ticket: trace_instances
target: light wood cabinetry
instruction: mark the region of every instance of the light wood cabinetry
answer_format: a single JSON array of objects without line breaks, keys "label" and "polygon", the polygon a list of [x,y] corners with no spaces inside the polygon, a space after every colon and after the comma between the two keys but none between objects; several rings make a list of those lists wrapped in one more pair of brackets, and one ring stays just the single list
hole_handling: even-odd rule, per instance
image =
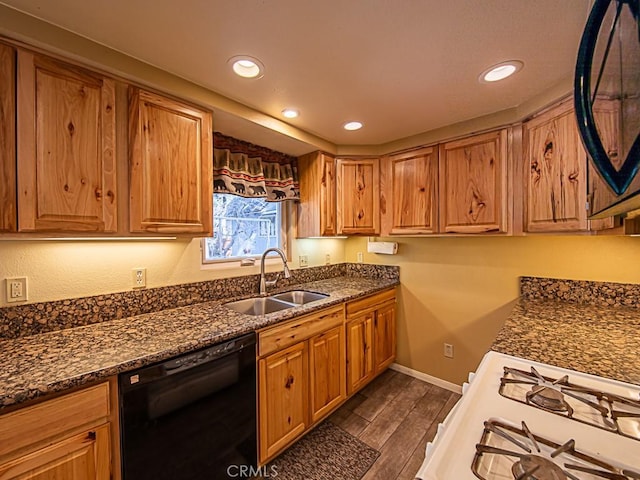
[{"label": "light wood cabinetry", "polygon": [[258,333],[258,350],[259,460],[260,464],[266,463],[343,402],[346,392],[345,373],[344,318],[344,305],[339,305],[267,328]]},{"label": "light wood cabinetry", "polygon": [[130,231],[138,232],[182,233],[212,235],[212,118],[211,113],[200,108],[137,88],[131,87],[129,94],[130,203]]},{"label": "light wood cabinetry", "polygon": [[16,232],[17,226],[16,158],[16,141],[15,137],[16,127],[16,109],[15,84],[16,74],[16,52],[14,48],[0,43],[0,93],[0,232]]},{"label": "light wood cabinetry", "polygon": [[337,235],[336,220],[336,162],[334,157],[322,152],[314,152],[298,158],[298,165],[300,188],[300,199],[297,209],[297,237],[301,238],[308,237],[333,236]]},{"label": "light wood cabinetry", "polygon": [[[112,478],[110,409],[109,398],[109,383],[105,383],[53,399],[0,416],[0,436],[3,440],[0,450],[0,478],[8,480],[52,480],[56,479],[73,480],[108,480]],[[119,474],[115,472],[113,478],[119,478]]]},{"label": "light wood cabinetry", "polygon": [[530,232],[578,231],[587,229],[586,194],[587,190],[586,165],[586,154],[582,146],[571,102],[564,102],[524,123],[523,128],[523,144],[526,182],[525,229]]},{"label": "light wood cabinetry", "polygon": [[341,404],[346,395],[345,368],[345,336],[344,329],[342,325],[310,338],[309,343],[309,375],[310,419],[311,423],[316,423]]},{"label": "light wood cabinetry", "polygon": [[336,167],[337,197],[337,235],[344,235],[360,234],[367,235],[376,235],[380,233],[379,179],[379,159],[337,159]]},{"label": "light wood cabinetry", "polygon": [[24,232],[56,231],[67,232],[113,232],[117,230],[116,202],[115,133],[115,81],[87,70],[23,50],[18,51],[17,94],[18,99],[17,138],[18,230]]},{"label": "light wood cabinetry", "polygon": [[411,234],[409,235],[435,233],[438,227],[437,222],[438,194],[437,190],[438,168],[438,152],[436,147],[428,147],[384,157],[381,161],[381,191],[380,206],[382,235]]},{"label": "light wood cabinetry", "polygon": [[261,463],[272,457],[288,445],[306,429],[308,421],[307,402],[308,355],[306,342],[300,342],[281,351],[259,360],[259,370],[260,444],[260,457]]},{"label": "light wood cabinetry", "polygon": [[396,340],[395,289],[391,289],[369,297],[348,303],[346,307],[347,353],[347,394],[351,395],[360,389],[391,364],[395,360],[396,352]]},{"label": "light wood cabinetry", "polygon": [[474,136],[442,144],[439,148],[439,229],[441,233],[506,233],[508,228],[508,207],[507,130],[502,130]]}]

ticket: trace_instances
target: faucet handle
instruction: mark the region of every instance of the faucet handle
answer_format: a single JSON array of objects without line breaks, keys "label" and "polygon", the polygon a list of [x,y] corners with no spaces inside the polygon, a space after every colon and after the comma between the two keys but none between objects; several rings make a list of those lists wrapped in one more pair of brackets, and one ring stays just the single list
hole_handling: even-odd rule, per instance
[{"label": "faucet handle", "polygon": [[275,276],[274,280],[266,280],[265,283],[267,287],[272,287],[276,285],[280,277],[280,273],[279,273]]}]

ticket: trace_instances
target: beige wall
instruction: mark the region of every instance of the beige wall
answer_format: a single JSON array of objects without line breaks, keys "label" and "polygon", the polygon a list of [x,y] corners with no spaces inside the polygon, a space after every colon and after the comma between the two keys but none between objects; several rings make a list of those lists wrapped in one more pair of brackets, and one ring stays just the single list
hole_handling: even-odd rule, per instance
[{"label": "beige wall", "polygon": [[[5,278],[26,276],[28,280],[29,303],[87,296],[131,290],[131,269],[139,267],[147,268],[147,287],[155,287],[201,281],[224,277],[238,276],[259,273],[259,267],[239,267],[238,262],[232,265],[202,266],[200,259],[200,239],[159,241],[0,241],[0,280],[2,287],[0,297],[0,306],[6,306]],[[326,254],[330,254],[332,263],[344,262],[344,239],[306,239],[292,241],[290,258],[292,267],[298,268],[298,254],[307,254],[310,266],[325,265]],[[280,260],[273,260],[268,267],[269,271],[281,270]]]},{"label": "beige wall", "polygon": [[[399,298],[398,353],[397,363],[447,381],[460,385],[465,380],[469,371],[474,370],[510,311],[519,294],[518,276],[543,276],[574,279],[640,283],[640,238],[623,237],[539,236],[540,237],[420,238],[391,239],[399,242],[399,254],[395,256],[370,254],[366,253],[367,238],[351,238],[347,240],[345,256],[347,262],[356,262],[358,252],[364,252],[364,262],[400,266],[401,285]],[[454,360],[443,357],[444,342],[454,344]]]}]

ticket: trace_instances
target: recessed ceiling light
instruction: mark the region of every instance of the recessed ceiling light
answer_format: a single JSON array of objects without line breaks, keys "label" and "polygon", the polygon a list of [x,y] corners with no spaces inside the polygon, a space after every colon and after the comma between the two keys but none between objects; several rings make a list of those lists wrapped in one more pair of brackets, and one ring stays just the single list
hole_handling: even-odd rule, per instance
[{"label": "recessed ceiling light", "polygon": [[299,115],[299,111],[295,109],[289,108],[282,110],[282,115],[287,118],[297,118]]},{"label": "recessed ceiling light", "polygon": [[356,121],[352,121],[345,123],[343,126],[344,129],[350,131],[357,130],[363,127],[363,123]]},{"label": "recessed ceiling light", "polygon": [[239,56],[235,56],[229,59],[228,63],[230,63],[234,72],[238,75],[244,78],[259,78],[264,75],[265,67],[258,59],[245,55],[241,55]]},{"label": "recessed ceiling light", "polygon": [[502,62],[487,69],[480,75],[479,80],[483,83],[490,83],[504,79],[512,75],[523,68],[523,62],[516,60],[512,60],[510,61]]}]

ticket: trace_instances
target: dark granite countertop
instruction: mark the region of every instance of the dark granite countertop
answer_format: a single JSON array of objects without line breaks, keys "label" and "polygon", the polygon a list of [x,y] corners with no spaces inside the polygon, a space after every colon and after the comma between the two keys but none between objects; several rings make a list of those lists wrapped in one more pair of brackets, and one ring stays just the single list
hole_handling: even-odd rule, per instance
[{"label": "dark granite countertop", "polygon": [[237,313],[223,306],[221,301],[213,301],[84,326],[34,335],[0,342],[0,410],[41,396],[97,381],[122,372],[167,359],[186,352],[205,347],[272,324],[398,285],[398,279],[368,278],[345,276],[299,284],[294,287],[329,294],[328,298],[305,305],[262,316],[251,316]]},{"label": "dark granite countertop", "polygon": [[580,304],[558,300],[522,299],[516,306],[498,335],[491,349],[499,352],[565,368],[640,385],[640,309],[621,306]]}]

